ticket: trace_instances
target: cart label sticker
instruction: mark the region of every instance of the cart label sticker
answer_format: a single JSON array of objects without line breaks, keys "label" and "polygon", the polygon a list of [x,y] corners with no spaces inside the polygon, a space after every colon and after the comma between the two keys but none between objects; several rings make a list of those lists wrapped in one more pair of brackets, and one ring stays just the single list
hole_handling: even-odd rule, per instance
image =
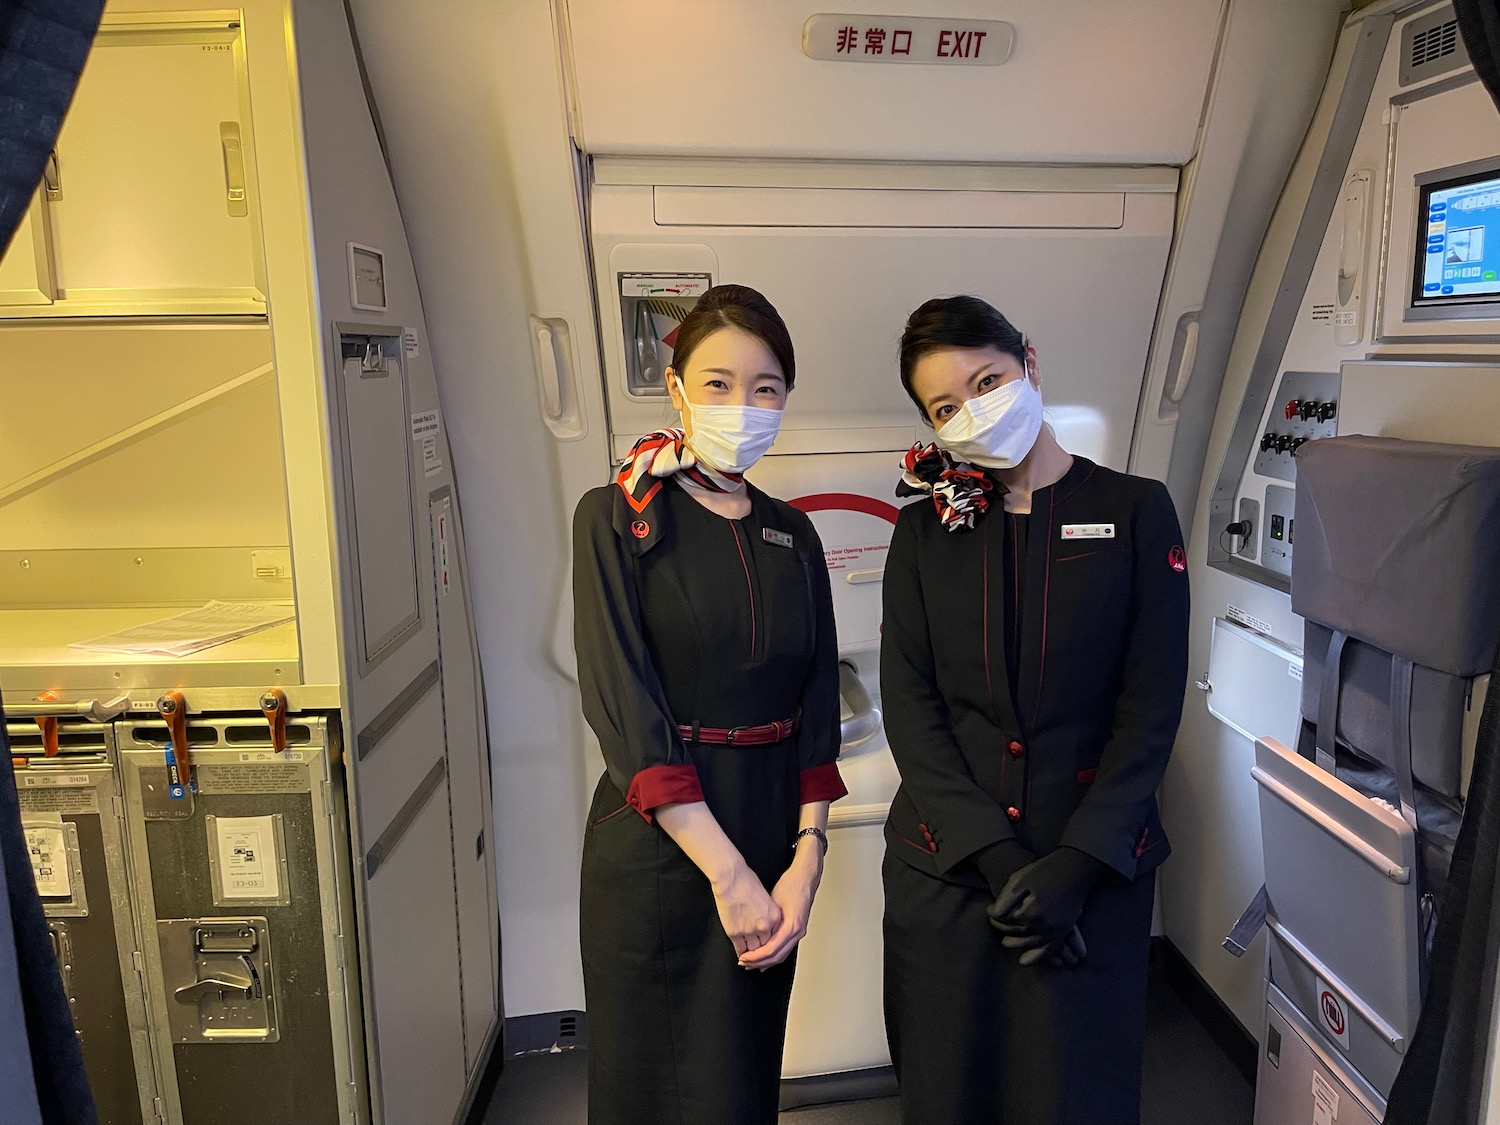
[{"label": "cart label sticker", "polygon": [[1303,677],[1303,670],[1301,665],[1293,662],[1288,662],[1288,676],[1301,683]]},{"label": "cart label sticker", "polygon": [[281,762],[234,764],[201,764],[195,774],[199,793],[206,794],[298,793],[310,791],[308,766],[289,761]]},{"label": "cart label sticker", "polygon": [[416,358],[419,354],[419,336],[416,328],[404,328],[403,333],[403,342],[406,358]]},{"label": "cart label sticker", "polygon": [[24,830],[26,846],[36,884],[38,894],[45,898],[71,898],[72,891],[70,879],[65,833],[62,827],[44,826],[26,826]]},{"label": "cart label sticker", "polygon": [[281,893],[275,816],[216,818],[214,825],[214,843],[217,853],[218,896],[224,900],[249,899],[258,900],[279,898]]},{"label": "cart label sticker", "polygon": [[1347,1006],[1342,997],[1320,978],[1316,981],[1318,993],[1317,1007],[1319,1017],[1323,1030],[1346,1052],[1350,1049],[1349,1032],[1349,1014]]},{"label": "cart label sticker", "polygon": [[189,791],[195,793],[199,791],[198,779],[194,776],[190,776],[187,786],[182,783],[182,771],[177,762],[172,745],[169,741],[164,747],[164,757],[168,778],[168,793],[170,798],[174,800],[183,800]]},{"label": "cart label sticker", "polygon": [[71,788],[23,789],[18,792],[21,810],[27,814],[41,813],[64,814],[98,814],[100,810],[97,790],[91,788]]},{"label": "cart label sticker", "polygon": [[290,750],[279,753],[272,750],[254,751],[240,752],[237,759],[241,762],[300,763],[306,761],[307,755],[302,751],[294,751]]},{"label": "cart label sticker", "polygon": [[92,783],[88,774],[42,774],[18,773],[23,788],[68,787],[88,786]]},{"label": "cart label sticker", "polygon": [[411,414],[411,432],[413,440],[417,440],[427,435],[434,435],[440,431],[440,416],[437,410],[415,413]]},{"label": "cart label sticker", "polygon": [[1336,1088],[1315,1069],[1312,1078],[1313,1110],[1312,1125],[1332,1125],[1337,1120],[1340,1099]]}]

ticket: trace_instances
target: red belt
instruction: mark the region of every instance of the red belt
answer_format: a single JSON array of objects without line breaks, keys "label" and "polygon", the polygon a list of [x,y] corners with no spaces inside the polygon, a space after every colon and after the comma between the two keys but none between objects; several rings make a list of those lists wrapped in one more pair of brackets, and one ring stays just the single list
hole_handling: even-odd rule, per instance
[{"label": "red belt", "polygon": [[797,733],[800,727],[800,712],[787,720],[752,726],[743,726],[732,728],[715,728],[703,727],[696,724],[679,726],[679,730],[686,741],[707,744],[747,746],[768,745],[782,741]]}]

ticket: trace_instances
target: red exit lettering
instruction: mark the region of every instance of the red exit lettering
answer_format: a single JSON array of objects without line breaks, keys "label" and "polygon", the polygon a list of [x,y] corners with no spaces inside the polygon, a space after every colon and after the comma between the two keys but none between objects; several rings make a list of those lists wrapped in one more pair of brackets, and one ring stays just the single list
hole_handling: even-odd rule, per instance
[{"label": "red exit lettering", "polygon": [[975,58],[979,56],[982,43],[989,32],[982,30],[959,31],[946,29],[940,32],[937,54],[939,58]]}]

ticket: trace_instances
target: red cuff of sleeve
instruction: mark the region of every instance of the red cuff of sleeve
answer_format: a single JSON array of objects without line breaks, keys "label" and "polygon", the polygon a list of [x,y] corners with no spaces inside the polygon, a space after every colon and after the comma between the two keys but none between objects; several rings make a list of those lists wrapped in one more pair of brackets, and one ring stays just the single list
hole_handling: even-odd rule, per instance
[{"label": "red cuff of sleeve", "polygon": [[627,802],[649,823],[655,822],[650,810],[665,804],[698,802],[705,799],[695,766],[688,765],[659,765],[643,769],[634,776],[626,797]]},{"label": "red cuff of sleeve", "polygon": [[847,795],[848,790],[843,782],[836,763],[829,763],[824,765],[802,769],[800,776],[800,802],[804,804],[822,801],[835,801]]}]

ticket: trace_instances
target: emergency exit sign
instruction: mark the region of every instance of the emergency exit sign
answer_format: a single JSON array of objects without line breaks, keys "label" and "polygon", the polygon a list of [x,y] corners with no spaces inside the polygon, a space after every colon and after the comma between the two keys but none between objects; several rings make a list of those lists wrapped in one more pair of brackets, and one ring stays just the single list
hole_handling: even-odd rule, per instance
[{"label": "emergency exit sign", "polygon": [[999,65],[1008,59],[1014,47],[1015,31],[1012,24],[1001,21],[943,19],[935,17],[869,16],[822,13],[811,16],[802,27],[802,49],[809,58],[825,61],[943,65]]}]

